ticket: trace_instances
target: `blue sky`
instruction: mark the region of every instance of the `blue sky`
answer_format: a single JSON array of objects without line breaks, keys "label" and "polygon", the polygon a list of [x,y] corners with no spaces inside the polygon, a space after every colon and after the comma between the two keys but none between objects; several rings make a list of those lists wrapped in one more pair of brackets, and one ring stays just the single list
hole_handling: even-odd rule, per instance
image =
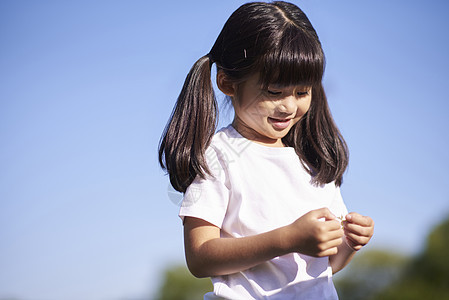
[{"label": "blue sky", "polygon": [[[72,299],[99,300],[140,299],[153,293],[159,283],[161,271],[170,264],[183,263],[182,225],[177,215],[178,208],[167,195],[168,180],[157,165],[157,144],[185,77],[195,60],[208,52],[227,18],[244,1],[112,1],[0,1],[0,239],[0,298],[11,296],[21,299]],[[377,223],[371,246],[409,253],[419,252],[429,230],[449,214],[449,193],[445,176],[448,168],[449,126],[448,68],[449,38],[449,4],[445,1],[316,1],[294,1],[306,12],[320,36],[327,60],[324,82],[334,117],[349,145],[351,156],[342,191],[346,203],[350,210],[371,216]],[[225,112],[220,124],[228,124],[231,113]]]}]

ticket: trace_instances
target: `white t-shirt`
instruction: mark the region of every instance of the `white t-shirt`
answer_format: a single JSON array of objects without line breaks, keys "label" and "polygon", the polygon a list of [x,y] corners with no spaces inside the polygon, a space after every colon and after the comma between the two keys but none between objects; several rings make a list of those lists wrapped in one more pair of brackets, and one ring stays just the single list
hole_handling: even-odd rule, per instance
[{"label": "white t-shirt", "polygon": [[[231,237],[236,238],[260,234],[290,224],[306,213],[312,210],[327,207],[337,216],[346,215],[347,211],[338,188],[334,183],[318,186],[311,184],[311,176],[304,168],[293,148],[289,147],[279,148],[265,146],[249,141],[240,134],[230,125],[215,134],[206,152],[207,163],[214,177],[207,176],[205,180],[197,177],[188,188],[184,196],[179,215],[182,219],[186,216],[200,218],[220,228],[222,237]],[[247,270],[224,276],[213,277],[214,295],[227,299],[308,299],[338,299],[332,280],[332,271],[327,257],[317,258],[297,253],[291,253],[265,262]]]}]

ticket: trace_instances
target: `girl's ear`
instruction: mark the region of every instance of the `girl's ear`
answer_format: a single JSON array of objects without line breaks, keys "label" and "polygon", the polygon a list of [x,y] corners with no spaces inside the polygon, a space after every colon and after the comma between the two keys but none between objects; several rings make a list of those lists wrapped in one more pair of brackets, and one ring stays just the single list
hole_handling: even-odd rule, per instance
[{"label": "girl's ear", "polygon": [[232,97],[235,95],[236,87],[236,86],[228,77],[224,72],[220,70],[220,71],[217,72],[217,85],[220,90],[226,95]]}]

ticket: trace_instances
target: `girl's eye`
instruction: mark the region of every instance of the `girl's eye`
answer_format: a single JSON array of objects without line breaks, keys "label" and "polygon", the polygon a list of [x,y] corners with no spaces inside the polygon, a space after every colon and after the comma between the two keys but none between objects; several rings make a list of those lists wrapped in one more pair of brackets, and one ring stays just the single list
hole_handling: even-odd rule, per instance
[{"label": "girl's eye", "polygon": [[277,91],[267,90],[267,93],[271,95],[279,95],[283,92]]},{"label": "girl's eye", "polygon": [[301,92],[297,92],[298,96],[301,96],[299,97],[304,96],[305,96],[309,94],[309,92],[307,91],[303,91]]}]

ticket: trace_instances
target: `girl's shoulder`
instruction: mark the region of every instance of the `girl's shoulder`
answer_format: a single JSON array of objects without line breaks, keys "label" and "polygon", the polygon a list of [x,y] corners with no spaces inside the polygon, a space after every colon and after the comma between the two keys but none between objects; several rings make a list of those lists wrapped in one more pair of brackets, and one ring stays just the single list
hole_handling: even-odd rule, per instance
[{"label": "girl's shoulder", "polygon": [[238,161],[241,157],[245,155],[245,152],[252,142],[242,136],[230,125],[229,126],[222,128],[215,133],[210,144],[207,148],[205,153],[206,155],[206,160],[210,169],[215,169],[217,165],[224,169],[228,169],[230,163]]},{"label": "girl's shoulder", "polygon": [[222,128],[216,132],[211,141],[210,148],[212,148],[219,153],[230,155],[239,155],[249,147],[252,142],[239,134],[232,126],[231,124],[226,127]]}]

